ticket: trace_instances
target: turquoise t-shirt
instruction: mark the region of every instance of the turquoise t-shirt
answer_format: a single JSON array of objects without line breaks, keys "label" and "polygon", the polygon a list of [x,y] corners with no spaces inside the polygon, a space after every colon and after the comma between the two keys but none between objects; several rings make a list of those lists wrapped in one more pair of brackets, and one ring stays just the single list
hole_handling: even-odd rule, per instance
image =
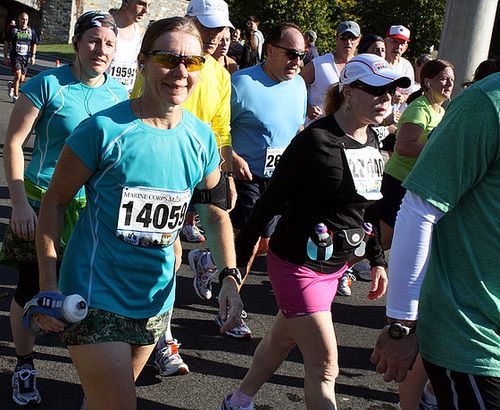
[{"label": "turquoise t-shirt", "polygon": [[[445,112],[441,106],[439,113],[434,110],[426,96],[422,95],[410,104],[403,113],[398,123],[398,129],[396,134],[396,138],[401,128],[404,123],[411,123],[421,127],[423,131],[418,141],[425,144],[428,139],[428,135],[440,122]],[[418,157],[408,157],[400,155],[395,151],[387,162],[384,171],[384,172],[403,182],[413,168],[416,162]]]},{"label": "turquoise t-shirt", "polygon": [[307,94],[305,83],[301,76],[295,75],[290,81],[276,82],[262,71],[262,65],[257,65],[234,73],[231,77],[232,86],[231,101],[231,126],[232,146],[235,152],[248,162],[251,173],[261,177],[270,177],[281,154],[296,134],[304,121],[306,112]]},{"label": "turquoise t-shirt", "polygon": [[[42,189],[47,189],[66,139],[81,121],[100,111],[127,99],[127,93],[124,87],[105,73],[106,80],[103,85],[93,88],[80,83],[73,75],[68,64],[61,67],[42,72],[28,81],[21,90],[42,113],[35,127],[35,138],[32,158],[26,170],[25,175],[29,180]],[[77,197],[84,196],[82,190]]]},{"label": "turquoise t-shirt", "polygon": [[417,331],[422,355],[425,359],[440,366],[461,372],[487,376],[500,377],[500,274],[498,266],[500,245],[500,74],[494,74],[468,88],[452,101],[446,114],[422,152],[414,169],[402,185],[446,213],[434,226],[430,258],[421,290]]},{"label": "turquoise t-shirt", "polygon": [[209,127],[184,109],[181,124],[171,130],[152,128],[136,118],[130,107],[130,101],[126,101],[85,120],[66,141],[69,146],[93,174],[86,184],[87,206],[74,230],[67,247],[60,274],[59,287],[64,294],[81,294],[90,306],[133,318],[148,318],[165,312],[172,307],[175,295],[175,258],[172,245],[182,225],[193,189],[202,179],[216,169],[220,160],[214,135]]}]

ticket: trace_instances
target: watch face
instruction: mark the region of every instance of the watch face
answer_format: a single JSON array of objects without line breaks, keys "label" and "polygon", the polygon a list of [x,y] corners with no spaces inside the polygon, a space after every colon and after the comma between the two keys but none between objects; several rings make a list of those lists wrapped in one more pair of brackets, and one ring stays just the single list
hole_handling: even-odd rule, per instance
[{"label": "watch face", "polygon": [[388,333],[391,338],[398,339],[402,338],[403,336],[401,327],[393,324],[394,325],[389,326],[388,331]]}]

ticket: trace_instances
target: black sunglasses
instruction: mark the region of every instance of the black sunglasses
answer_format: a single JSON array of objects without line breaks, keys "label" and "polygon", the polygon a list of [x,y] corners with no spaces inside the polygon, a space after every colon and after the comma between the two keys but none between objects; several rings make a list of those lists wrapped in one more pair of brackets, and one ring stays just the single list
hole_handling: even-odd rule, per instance
[{"label": "black sunglasses", "polygon": [[396,84],[392,83],[382,86],[372,86],[364,83],[360,81],[356,81],[347,85],[351,86],[350,87],[359,89],[371,95],[379,97],[384,95],[388,93],[391,97],[394,96],[399,87]]},{"label": "black sunglasses", "polygon": [[272,44],[275,48],[276,47],[280,48],[286,51],[285,54],[290,60],[294,60],[298,58],[298,59],[303,60],[305,57],[307,53],[305,52],[299,53],[298,51],[291,49],[286,48],[278,45]]},{"label": "black sunglasses", "polygon": [[184,56],[173,52],[160,50],[155,50],[144,53],[147,55],[153,55],[153,64],[159,65],[168,69],[172,69],[176,67],[183,62],[188,72],[192,72],[201,70],[205,62],[205,58],[201,56],[195,55]]},{"label": "black sunglasses", "polygon": [[342,34],[339,38],[344,41],[352,40],[353,41],[359,38],[351,34]]}]

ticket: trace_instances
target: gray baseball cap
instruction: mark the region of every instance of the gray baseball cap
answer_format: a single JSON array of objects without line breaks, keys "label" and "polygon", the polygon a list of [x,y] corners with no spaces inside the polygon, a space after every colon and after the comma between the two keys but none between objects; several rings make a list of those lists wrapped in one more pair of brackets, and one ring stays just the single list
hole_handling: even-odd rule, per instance
[{"label": "gray baseball cap", "polygon": [[346,21],[339,24],[336,29],[336,36],[340,36],[347,32],[349,32],[355,36],[356,37],[360,37],[361,33],[360,27],[356,22],[352,21]]}]

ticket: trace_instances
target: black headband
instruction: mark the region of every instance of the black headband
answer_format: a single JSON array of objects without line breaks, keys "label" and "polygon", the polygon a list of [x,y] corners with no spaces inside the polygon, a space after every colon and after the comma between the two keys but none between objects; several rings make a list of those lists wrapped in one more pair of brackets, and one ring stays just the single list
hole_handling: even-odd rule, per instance
[{"label": "black headband", "polygon": [[118,29],[115,22],[113,18],[109,12],[105,11],[97,10],[99,11],[91,11],[87,12],[80,16],[76,23],[75,28],[74,35],[78,37],[85,31],[91,28],[96,27],[105,27],[109,28],[118,36]]}]

